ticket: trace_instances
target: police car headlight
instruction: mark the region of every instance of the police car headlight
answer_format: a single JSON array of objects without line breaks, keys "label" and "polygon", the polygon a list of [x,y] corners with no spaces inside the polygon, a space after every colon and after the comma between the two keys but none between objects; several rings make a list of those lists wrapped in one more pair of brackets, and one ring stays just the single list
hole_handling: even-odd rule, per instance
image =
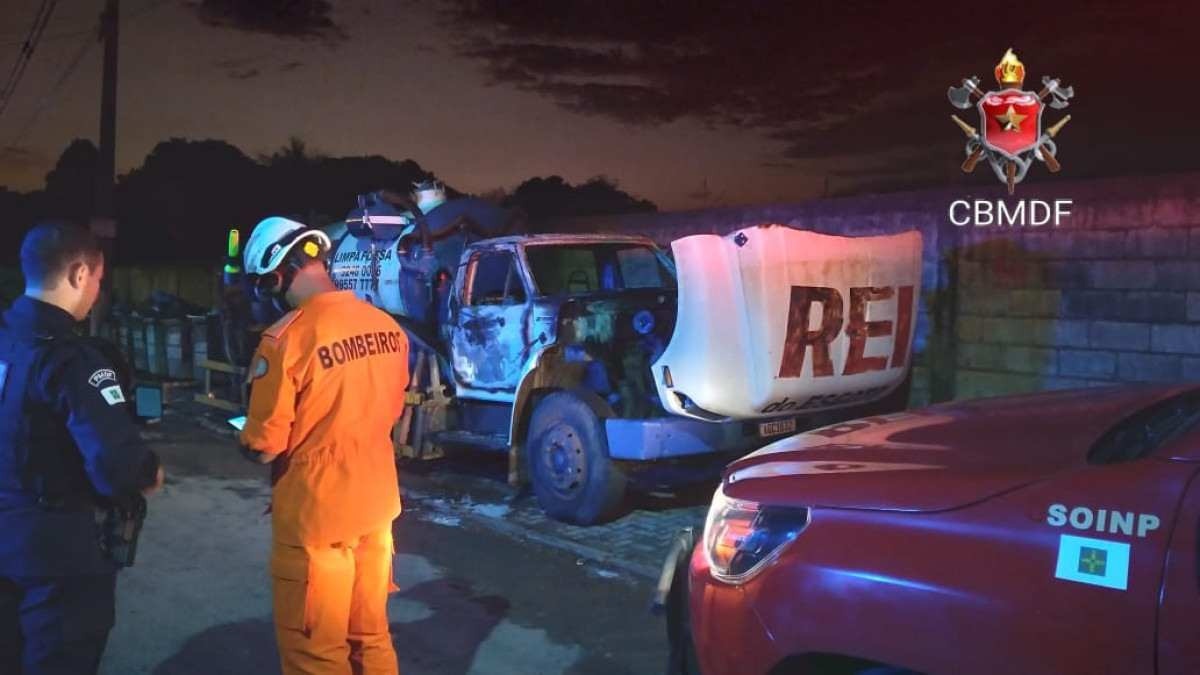
[{"label": "police car headlight", "polygon": [[718,486],[708,514],[705,527],[703,545],[710,571],[714,578],[730,583],[739,584],[749,580],[768,565],[808,525],[810,513],[808,508],[765,506],[755,502],[728,498]]}]

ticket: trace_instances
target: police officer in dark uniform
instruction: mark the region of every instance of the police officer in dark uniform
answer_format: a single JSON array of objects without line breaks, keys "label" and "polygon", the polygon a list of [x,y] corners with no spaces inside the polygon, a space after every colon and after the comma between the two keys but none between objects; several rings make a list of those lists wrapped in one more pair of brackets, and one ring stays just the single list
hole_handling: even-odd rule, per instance
[{"label": "police officer in dark uniform", "polygon": [[158,458],[139,437],[116,364],[92,343],[74,332],[96,301],[105,266],[101,247],[86,229],[67,223],[44,223],[33,228],[23,240],[20,256],[27,289],[0,318],[0,673],[30,675],[96,673],[114,616],[116,562],[105,542],[103,507],[126,503],[159,490],[164,480]]}]

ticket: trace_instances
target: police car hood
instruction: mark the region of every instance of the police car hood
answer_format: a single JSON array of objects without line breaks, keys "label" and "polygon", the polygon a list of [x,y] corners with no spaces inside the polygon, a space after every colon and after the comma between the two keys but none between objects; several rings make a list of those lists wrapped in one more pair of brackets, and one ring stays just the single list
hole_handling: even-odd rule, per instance
[{"label": "police car hood", "polygon": [[701,235],[685,237],[671,243],[678,275],[678,308],[673,337],[652,368],[660,400],[670,413],[701,419],[749,419],[810,412],[865,403],[885,397],[905,379],[915,330],[922,268],[921,234],[915,231],[885,236],[849,237],[826,235],[779,225],[746,228],[725,236]]},{"label": "police car hood", "polygon": [[1123,418],[1188,389],[1184,387],[1123,386],[976,400],[863,419],[813,430],[773,443],[730,465],[725,471],[724,492],[730,497],[780,505],[907,511],[938,511],[961,507],[1085,465],[1090,448],[1109,429]]}]

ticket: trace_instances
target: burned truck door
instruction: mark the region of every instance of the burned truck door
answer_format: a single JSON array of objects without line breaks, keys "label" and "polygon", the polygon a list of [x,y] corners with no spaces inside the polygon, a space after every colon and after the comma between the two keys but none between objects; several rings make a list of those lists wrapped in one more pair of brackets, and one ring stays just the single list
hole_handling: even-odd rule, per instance
[{"label": "burned truck door", "polygon": [[520,376],[527,343],[526,321],[530,310],[530,297],[513,250],[489,249],[475,254],[469,260],[457,290],[457,308],[452,319],[451,353],[455,377],[460,387],[493,392],[514,392]]}]

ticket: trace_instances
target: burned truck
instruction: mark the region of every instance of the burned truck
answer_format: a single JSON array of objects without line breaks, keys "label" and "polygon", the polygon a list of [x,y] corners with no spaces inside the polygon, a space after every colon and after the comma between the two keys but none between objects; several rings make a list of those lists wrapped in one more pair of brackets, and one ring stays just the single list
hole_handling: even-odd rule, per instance
[{"label": "burned truck", "polygon": [[673,241],[671,256],[647,237],[618,234],[498,234],[507,227],[504,213],[480,200],[449,200],[433,186],[422,186],[406,210],[378,194],[360,199],[359,208],[328,231],[335,242],[329,265],[335,283],[392,314],[409,334],[415,353],[433,368],[424,392],[439,402],[400,432],[427,444],[466,445],[509,454],[511,480],[529,480],[542,508],[554,518],[580,524],[599,522],[617,514],[628,486],[651,487],[672,469],[715,464],[812,425],[816,414],[879,402],[900,387],[908,374],[920,285],[920,233],[840,238],[773,224],[747,228],[725,236],[697,235]]}]

